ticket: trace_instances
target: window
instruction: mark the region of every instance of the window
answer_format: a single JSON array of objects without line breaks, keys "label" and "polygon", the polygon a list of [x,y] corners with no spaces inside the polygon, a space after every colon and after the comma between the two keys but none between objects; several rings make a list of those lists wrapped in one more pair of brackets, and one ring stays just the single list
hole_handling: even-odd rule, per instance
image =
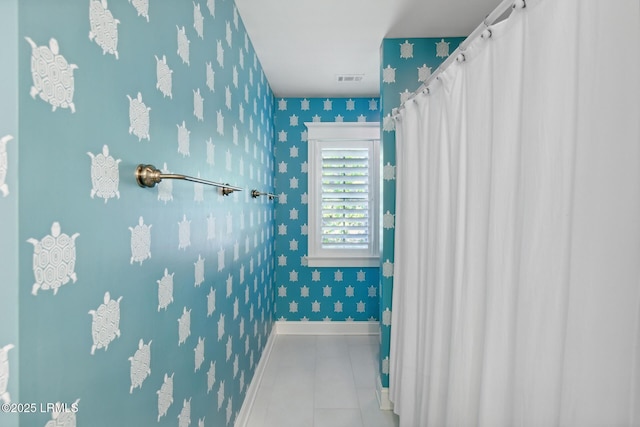
[{"label": "window", "polygon": [[366,122],[350,123],[315,123],[306,123],[308,130],[309,158],[309,230],[308,265],[313,267],[340,266],[378,266],[379,260],[378,234],[379,184],[379,148],[380,132],[379,123]]}]

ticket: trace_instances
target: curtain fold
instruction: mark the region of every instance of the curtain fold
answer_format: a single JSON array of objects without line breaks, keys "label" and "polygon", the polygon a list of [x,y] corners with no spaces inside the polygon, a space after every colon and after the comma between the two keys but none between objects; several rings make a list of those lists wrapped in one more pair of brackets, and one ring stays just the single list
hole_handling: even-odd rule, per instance
[{"label": "curtain fold", "polygon": [[510,17],[470,44],[462,61],[453,63],[428,89],[407,103],[396,120],[396,229],[389,393],[402,426],[506,426],[640,426],[640,3],[635,0],[617,0],[605,3],[594,0],[527,0],[525,8],[515,8]]}]

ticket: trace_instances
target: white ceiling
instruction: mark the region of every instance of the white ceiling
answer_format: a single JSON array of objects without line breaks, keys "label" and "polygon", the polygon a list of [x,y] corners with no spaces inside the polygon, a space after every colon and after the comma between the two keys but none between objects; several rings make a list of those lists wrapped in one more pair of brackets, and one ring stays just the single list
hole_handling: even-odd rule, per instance
[{"label": "white ceiling", "polygon": [[[380,66],[380,47],[383,38],[407,38],[468,36],[498,4],[501,0],[235,0],[239,12],[275,97],[362,97],[379,96]],[[360,83],[336,83],[336,74],[365,74]]]}]

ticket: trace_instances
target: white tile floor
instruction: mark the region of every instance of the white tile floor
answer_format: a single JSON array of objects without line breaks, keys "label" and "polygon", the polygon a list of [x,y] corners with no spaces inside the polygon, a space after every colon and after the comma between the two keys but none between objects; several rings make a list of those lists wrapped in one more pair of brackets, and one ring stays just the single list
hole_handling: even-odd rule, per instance
[{"label": "white tile floor", "polygon": [[248,427],[397,427],[399,422],[397,416],[390,411],[379,410],[375,389],[378,361],[378,337],[370,335],[341,336],[277,335],[249,418]]}]

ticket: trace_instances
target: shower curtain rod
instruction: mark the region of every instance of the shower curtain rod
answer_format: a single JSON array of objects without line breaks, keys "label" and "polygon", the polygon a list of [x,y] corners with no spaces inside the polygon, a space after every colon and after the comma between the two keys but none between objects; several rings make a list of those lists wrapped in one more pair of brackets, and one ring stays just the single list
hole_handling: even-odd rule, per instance
[{"label": "shower curtain rod", "polygon": [[183,180],[213,186],[221,189],[223,195],[227,196],[235,191],[242,191],[242,188],[236,186],[232,186],[228,184],[219,183],[180,174],[174,174],[164,173],[153,165],[147,164],[139,164],[136,169],[135,174],[136,181],[140,187],[152,188],[153,187],[164,179],[172,179]]},{"label": "shower curtain rod", "polygon": [[418,89],[411,93],[407,99],[398,107],[392,110],[391,117],[395,118],[404,107],[405,103],[415,98],[420,93],[424,92],[433,81],[439,78],[439,75],[453,63],[465,51],[469,44],[484,32],[491,25],[510,8],[515,8],[517,5],[522,8],[526,7],[526,0],[503,0],[482,22],[457,48],[419,87]]}]

